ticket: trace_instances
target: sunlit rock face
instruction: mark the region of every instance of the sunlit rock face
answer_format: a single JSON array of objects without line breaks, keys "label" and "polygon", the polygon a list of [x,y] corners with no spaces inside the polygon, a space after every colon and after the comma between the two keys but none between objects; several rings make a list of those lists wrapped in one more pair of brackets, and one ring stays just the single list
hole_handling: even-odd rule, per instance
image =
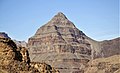
[{"label": "sunlit rock face", "polygon": [[31,63],[29,58],[29,54],[27,48],[18,46],[10,39],[8,38],[2,38],[4,37],[0,38],[0,73],[59,73],[59,70],[56,69],[49,65],[45,63],[33,63],[33,62]]},{"label": "sunlit rock face", "polygon": [[88,40],[88,38],[83,32],[76,28],[74,24],[69,20],[67,18],[63,13],[60,12],[52,18],[49,22],[39,28],[33,37],[29,38],[28,43],[30,57],[31,61],[36,62],[45,62],[52,65],[54,67],[59,69],[61,73],[71,73],[82,72],[81,69],[84,68],[84,64],[85,64],[90,60],[92,55],[91,54],[91,45]]}]

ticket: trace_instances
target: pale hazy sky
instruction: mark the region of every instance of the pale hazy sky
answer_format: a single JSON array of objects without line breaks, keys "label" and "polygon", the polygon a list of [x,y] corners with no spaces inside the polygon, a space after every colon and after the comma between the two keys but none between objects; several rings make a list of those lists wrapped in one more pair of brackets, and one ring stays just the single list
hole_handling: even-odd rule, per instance
[{"label": "pale hazy sky", "polygon": [[13,39],[19,40],[23,40],[27,41],[28,38],[34,35],[38,28],[43,25],[50,20],[53,16],[59,12],[63,12],[68,18],[70,20],[75,24],[77,28],[81,30],[88,36],[94,39],[99,40],[110,39],[118,37],[120,33],[119,32],[119,0],[0,0],[0,32],[7,32],[8,35]]}]

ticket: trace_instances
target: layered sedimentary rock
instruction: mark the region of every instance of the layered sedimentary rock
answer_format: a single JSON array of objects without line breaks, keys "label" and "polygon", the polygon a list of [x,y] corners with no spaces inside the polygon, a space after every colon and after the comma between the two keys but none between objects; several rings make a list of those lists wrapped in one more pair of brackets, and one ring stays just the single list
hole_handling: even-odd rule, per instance
[{"label": "layered sedimentary rock", "polygon": [[86,36],[83,32],[76,28],[74,24],[70,21],[67,18],[63,13],[60,12],[52,18],[48,23],[39,28],[33,37],[29,38],[28,44],[30,56],[31,61],[36,62],[45,62],[52,65],[56,68],[58,68],[61,72],[62,73],[80,72],[83,67],[84,69],[84,64],[86,64],[91,58],[91,45],[88,40],[87,42]]},{"label": "layered sedimentary rock", "polygon": [[90,61],[86,67],[85,71],[84,69],[85,72],[83,73],[120,73],[120,55],[116,55],[106,58],[101,58],[95,59]]},{"label": "layered sedimentary rock", "polygon": [[[30,62],[28,50],[24,47],[20,47],[16,46],[16,45],[12,40],[8,38],[2,38],[4,37],[0,38],[0,73],[59,73],[59,71],[49,65],[45,63],[32,63]],[[41,67],[38,67],[39,66]]]},{"label": "layered sedimentary rock", "polygon": [[83,69],[89,60],[96,59],[94,58],[108,57],[113,55],[120,54],[119,52],[120,50],[120,42],[119,44],[120,39],[118,38],[113,40],[107,41],[103,41],[99,42],[92,39],[85,35],[83,32],[76,28],[74,24],[70,21],[68,19],[63,13],[60,12],[52,18],[49,22],[39,28],[35,34],[35,35],[30,38],[29,37],[28,44],[30,56],[31,61],[36,62],[46,62],[52,65],[56,68],[57,68],[63,73],[82,73],[83,71]]}]

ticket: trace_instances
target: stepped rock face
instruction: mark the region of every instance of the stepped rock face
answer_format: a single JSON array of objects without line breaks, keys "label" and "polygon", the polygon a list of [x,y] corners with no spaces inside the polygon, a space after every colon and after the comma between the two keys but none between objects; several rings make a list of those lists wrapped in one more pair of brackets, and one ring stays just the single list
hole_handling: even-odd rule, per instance
[{"label": "stepped rock face", "polygon": [[106,58],[101,58],[95,59],[90,61],[87,66],[84,73],[120,73],[120,55],[116,55]]},{"label": "stepped rock face", "polygon": [[86,36],[83,32],[76,28],[74,24],[70,21],[67,18],[63,13],[60,12],[52,18],[48,23],[39,28],[33,37],[29,38],[28,44],[30,56],[31,61],[36,62],[43,62],[43,61],[54,66],[54,67],[59,69],[61,73],[76,73],[81,72],[81,69],[84,68],[84,64],[86,64],[91,58],[91,45],[88,40],[87,42]]}]

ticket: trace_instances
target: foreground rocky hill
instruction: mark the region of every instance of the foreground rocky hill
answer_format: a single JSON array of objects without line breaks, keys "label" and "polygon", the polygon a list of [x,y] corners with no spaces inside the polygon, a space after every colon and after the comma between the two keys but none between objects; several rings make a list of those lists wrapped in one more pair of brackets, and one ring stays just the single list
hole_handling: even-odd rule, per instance
[{"label": "foreground rocky hill", "polygon": [[45,63],[36,63],[30,62],[29,54],[27,49],[24,47],[20,47],[16,46],[16,45],[12,40],[8,38],[2,38],[4,37],[0,38],[0,73],[58,73],[60,72],[56,70],[56,69]]},{"label": "foreground rocky hill", "polygon": [[68,19],[63,13],[60,12],[52,18],[49,22],[42,26],[38,29],[34,36],[30,37],[28,41],[28,45],[30,56],[31,61],[34,62],[41,62],[43,61],[51,65],[60,70],[61,73],[83,73],[84,71],[84,69],[88,62],[91,60],[98,58],[108,57],[113,55],[120,54],[120,46],[119,48],[120,42],[119,44],[120,39],[119,38],[112,40],[108,41],[104,41],[100,42],[94,40],[85,35],[81,30],[77,29],[73,23],[69,20]]}]

